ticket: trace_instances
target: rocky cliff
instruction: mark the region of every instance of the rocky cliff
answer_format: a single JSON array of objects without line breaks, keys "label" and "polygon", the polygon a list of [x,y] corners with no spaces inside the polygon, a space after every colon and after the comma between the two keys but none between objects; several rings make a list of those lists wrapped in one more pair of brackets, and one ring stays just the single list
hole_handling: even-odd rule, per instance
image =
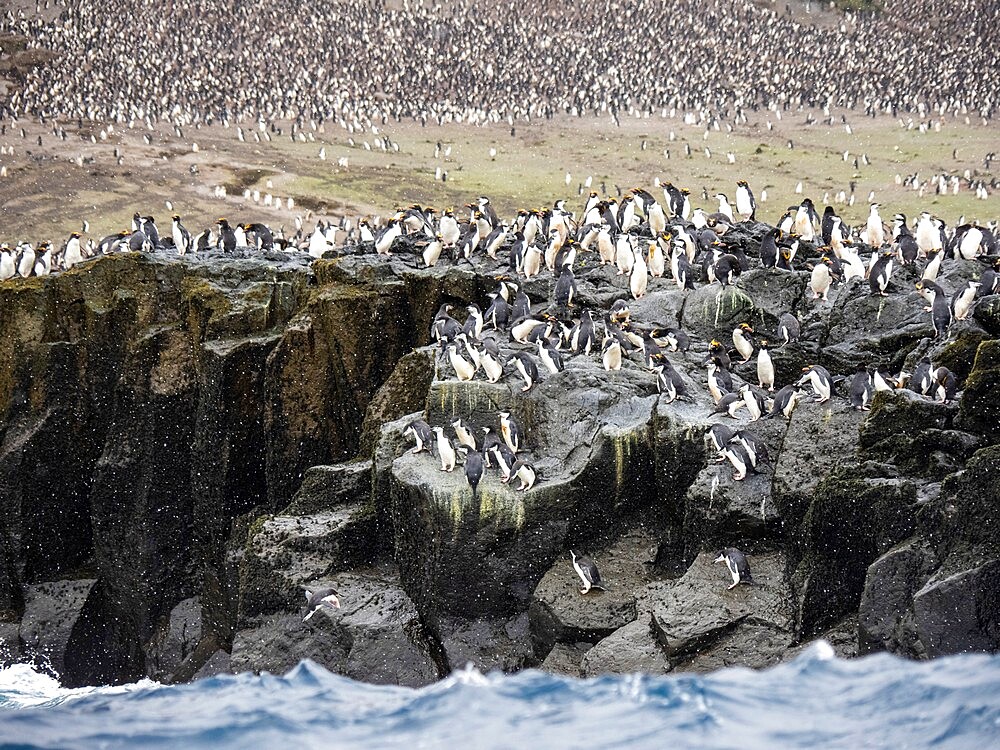
[{"label": "rocky cliff", "polygon": [[[184,679],[225,670],[282,670],[307,657],[356,679],[420,686],[470,662],[483,669],[537,666],[571,674],[773,665],[816,636],[826,636],[846,655],[883,649],[916,657],[1000,647],[1000,596],[992,578],[1000,568],[1000,406],[1000,297],[987,298],[940,343],[904,268],[886,298],[869,297],[867,284],[843,284],[825,304],[806,299],[808,273],[754,269],[732,287],[704,286],[683,295],[670,280],[654,279],[648,297],[630,303],[633,319],[685,328],[695,340],[689,353],[670,356],[692,396],[667,404],[646,367],[628,360],[617,373],[603,370],[599,356],[578,356],[525,393],[516,377],[460,382],[430,342],[431,320],[441,304],[485,303],[502,267],[488,262],[422,269],[410,258],[349,255],[308,263],[305,255],[246,258],[212,255],[183,260],[125,254],[98,259],[56,276],[6,282],[0,294],[0,661],[31,660],[54,670],[66,685]],[[958,375],[961,398],[945,405],[904,390],[877,393],[870,413],[849,408],[843,383],[830,403],[803,402],[790,418],[755,422],[771,462],[741,482],[709,453],[704,436],[713,423],[746,424],[714,413],[702,365],[711,338],[727,339],[739,322],[774,331],[779,313],[794,310],[802,321],[803,341],[773,351],[779,387],[814,362],[844,375],[874,361],[909,371],[925,355]],[[488,473],[474,496],[461,470],[446,474],[429,454],[411,454],[403,430],[414,417],[442,427],[459,418],[479,427],[495,425],[499,410],[517,416],[540,480],[526,493]],[[579,302],[597,310],[629,294],[609,269],[581,265]],[[710,561],[724,545],[747,550],[758,586],[727,590],[727,572]],[[568,549],[582,548],[598,561],[610,590],[580,596]],[[343,608],[303,621],[303,586],[335,585]],[[547,306],[553,280],[540,276],[524,286],[540,310]],[[755,382],[752,363],[734,366],[734,375]],[[974,272],[956,264],[955,284]]]}]

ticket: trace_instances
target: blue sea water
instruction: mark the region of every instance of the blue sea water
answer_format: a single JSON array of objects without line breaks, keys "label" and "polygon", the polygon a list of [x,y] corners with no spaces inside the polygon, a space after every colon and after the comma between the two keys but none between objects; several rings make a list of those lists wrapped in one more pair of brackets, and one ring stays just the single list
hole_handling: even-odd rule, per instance
[{"label": "blue sea water", "polygon": [[1000,656],[962,655],[917,664],[883,654],[854,661],[837,660],[827,644],[819,643],[792,662],[761,672],[733,668],[706,675],[620,676],[578,680],[529,671],[514,675],[482,674],[469,669],[423,689],[372,686],[336,676],[307,661],[283,676],[245,674],[210,678],[186,685],[166,686],[148,682],[111,688],[65,689],[23,664],[0,670],[0,748],[344,748],[476,748],[733,748],[738,750],[800,748],[1000,748]]}]

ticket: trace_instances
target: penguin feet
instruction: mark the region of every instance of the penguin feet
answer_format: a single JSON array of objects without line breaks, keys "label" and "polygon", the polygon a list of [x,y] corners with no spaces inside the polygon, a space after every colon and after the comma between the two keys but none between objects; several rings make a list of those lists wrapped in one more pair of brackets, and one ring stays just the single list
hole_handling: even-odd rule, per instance
[{"label": "penguin feet", "polygon": [[726,588],[728,589],[726,590],[731,590],[733,589],[737,586],[739,582],[735,582]]}]

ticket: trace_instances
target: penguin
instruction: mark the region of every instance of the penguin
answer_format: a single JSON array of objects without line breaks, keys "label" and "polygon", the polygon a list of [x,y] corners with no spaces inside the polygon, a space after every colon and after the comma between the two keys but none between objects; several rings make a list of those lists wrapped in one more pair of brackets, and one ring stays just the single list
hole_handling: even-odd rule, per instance
[{"label": "penguin", "polygon": [[513,454],[517,454],[522,446],[522,433],[521,429],[517,423],[511,416],[509,412],[499,412],[500,430],[501,437]]},{"label": "penguin", "polygon": [[473,498],[477,497],[477,490],[484,472],[484,461],[482,455],[477,452],[470,452],[466,457],[464,469],[467,481],[472,489]]},{"label": "penguin", "polygon": [[606,371],[617,371],[621,369],[622,359],[622,349],[618,340],[613,336],[606,336],[602,346],[602,363]]},{"label": "penguin", "polygon": [[757,373],[760,388],[766,388],[770,392],[774,392],[774,385],[775,375],[774,366],[768,348],[768,341],[762,340],[759,344],[757,362]]},{"label": "penguin", "polygon": [[473,378],[477,369],[475,365],[467,361],[458,351],[458,346],[454,343],[450,343],[447,348],[449,359],[459,381],[471,381]]},{"label": "penguin", "polygon": [[740,323],[738,327],[733,330],[732,336],[734,345],[737,352],[742,358],[744,363],[749,361],[753,354],[754,346],[751,336],[754,332],[752,327],[746,323]]},{"label": "penguin", "polygon": [[18,247],[19,255],[16,262],[16,268],[18,275],[24,278],[31,276],[34,271],[36,253],[34,247],[29,243],[25,242]]},{"label": "penguin", "polygon": [[422,258],[426,267],[432,267],[436,265],[439,260],[444,247],[442,236],[439,232],[425,247],[422,253]]},{"label": "penguin", "polygon": [[744,221],[755,221],[756,203],[753,193],[746,180],[737,180],[736,201],[736,209]]},{"label": "penguin", "polygon": [[777,262],[778,252],[777,242],[781,237],[781,229],[776,227],[768,231],[761,240],[761,244],[759,250],[762,266],[765,268],[774,268]]},{"label": "penguin", "polygon": [[732,209],[727,196],[721,193],[719,193],[715,196],[718,201],[718,213],[723,215],[724,217],[731,225],[736,223]]},{"label": "penguin", "polygon": [[713,411],[715,413],[726,414],[732,418],[737,418],[737,412],[746,404],[741,396],[737,393],[728,392],[730,393],[724,393]]},{"label": "penguin", "polygon": [[494,448],[502,443],[498,434],[489,427],[483,427],[483,436],[481,442],[481,450],[479,451],[483,458],[485,467],[490,469],[491,465],[491,456]]},{"label": "penguin", "polygon": [[227,218],[221,218],[217,220],[220,235],[219,240],[219,247],[226,253],[233,253],[237,245],[235,232],[229,224]]},{"label": "penguin", "polygon": [[863,365],[859,365],[850,385],[849,398],[852,407],[859,411],[869,411],[873,390],[872,382],[866,367]]},{"label": "penguin", "polygon": [[663,277],[665,270],[665,260],[662,248],[657,242],[653,241],[648,243],[647,259],[646,261],[650,276],[657,278]]},{"label": "penguin", "polygon": [[341,607],[338,593],[334,588],[327,587],[312,591],[307,588],[304,592],[307,604],[307,613],[303,619],[303,623],[307,621],[323,608],[337,609]]},{"label": "penguin", "polygon": [[888,296],[885,290],[888,286],[892,271],[893,265],[893,253],[890,251],[884,251],[869,271],[869,283],[872,296]]},{"label": "penguin", "polygon": [[569,345],[572,352],[577,354],[583,353],[589,356],[593,347],[596,345],[596,336],[592,314],[588,309],[583,314],[571,333]]},{"label": "penguin", "polygon": [[609,316],[612,322],[619,324],[624,324],[629,322],[630,314],[630,310],[627,301],[623,299],[617,299],[612,304],[609,311]]},{"label": "penguin", "polygon": [[265,225],[258,222],[242,224],[242,227],[245,233],[252,233],[255,238],[255,242],[254,247],[262,251],[267,252],[273,251],[274,247],[274,238],[270,229]]},{"label": "penguin", "polygon": [[944,255],[944,251],[938,251],[927,254],[928,259],[921,273],[921,278],[929,280],[936,281]]},{"label": "penguin", "polygon": [[782,340],[784,345],[786,345],[797,342],[800,336],[800,325],[798,320],[792,313],[784,312],[778,317],[778,337]]},{"label": "penguin", "polygon": [[456,245],[460,236],[460,231],[458,223],[454,216],[454,210],[451,208],[446,208],[439,219],[438,226],[438,233],[440,234],[442,243],[445,248],[450,248]]},{"label": "penguin", "polygon": [[499,381],[503,375],[504,364],[498,350],[495,352],[496,346],[492,339],[487,338],[481,342],[480,363],[488,382],[495,383]]},{"label": "penguin", "polygon": [[580,591],[581,595],[586,595],[590,591],[594,589],[604,591],[605,589],[600,574],[596,565],[592,559],[574,550],[570,550],[572,564],[573,568],[581,580],[582,584]]},{"label": "penguin", "polygon": [[823,403],[827,401],[831,398],[832,388],[832,381],[829,373],[824,367],[817,365],[812,365],[802,368],[803,375],[796,384],[797,387],[809,382],[812,386],[816,403]]},{"label": "penguin", "polygon": [[69,270],[77,264],[82,262],[83,258],[80,240],[81,236],[80,232],[73,232],[67,242],[62,257],[62,266],[65,270]]},{"label": "penguin", "polygon": [[742,272],[742,267],[737,257],[730,252],[719,257],[711,267],[712,272],[717,280],[725,287],[733,284]]},{"label": "penguin", "polygon": [[630,270],[629,281],[629,285],[633,298],[637,300],[645,296],[648,282],[648,269],[641,253],[635,252],[633,258],[633,262]]},{"label": "penguin", "polygon": [[0,281],[6,281],[17,274],[15,258],[7,243],[3,243],[2,247],[0,247]]},{"label": "penguin", "polygon": [[782,414],[786,419],[790,419],[799,399],[805,394],[794,385],[787,385],[778,391],[774,396],[772,409],[766,418],[770,419]]},{"label": "penguin", "polygon": [[766,397],[762,391],[746,382],[739,390],[739,394],[741,395],[751,417],[751,421],[756,421],[762,417],[766,409]]},{"label": "penguin", "polygon": [[477,340],[481,337],[485,321],[482,313],[477,304],[471,304],[466,307],[467,317],[463,327],[463,331],[469,339]]},{"label": "penguin", "polygon": [[715,423],[710,428],[708,434],[709,443],[720,456],[719,463],[726,460],[722,454],[726,445],[734,439],[737,431],[727,425],[720,423]]},{"label": "penguin", "polygon": [[922,395],[930,395],[933,381],[932,372],[932,366],[929,358],[923,357],[918,363],[913,372],[909,380],[911,390]]},{"label": "penguin", "polygon": [[450,472],[454,471],[456,465],[457,453],[453,443],[445,434],[442,426],[432,428],[437,438],[436,442],[438,454],[441,461],[441,471]]},{"label": "penguin", "polygon": [[708,389],[714,401],[718,405],[726,394],[730,392],[732,388],[731,376],[727,370],[718,366],[714,361],[710,361],[708,365]]},{"label": "penguin", "polygon": [[556,349],[552,347],[551,342],[545,338],[539,338],[537,342],[539,359],[546,368],[552,375],[565,370],[565,365],[560,354]]},{"label": "penguin", "polygon": [[500,442],[489,450],[493,461],[496,462],[501,474],[501,482],[505,484],[508,483],[513,475],[513,468],[516,463],[516,457],[504,443]]},{"label": "penguin", "polygon": [[756,473],[757,464],[762,463],[769,462],[770,458],[765,444],[756,434],[749,430],[744,429],[736,431],[731,442],[737,442],[743,446],[747,453],[751,463],[751,469]]},{"label": "penguin", "polygon": [[497,252],[506,240],[506,229],[501,225],[497,225],[487,236],[485,242],[485,249],[487,256],[495,260],[497,259]]},{"label": "penguin", "polygon": [[425,450],[431,451],[431,442],[433,438],[433,434],[428,424],[423,420],[415,420],[406,427],[403,434],[413,437],[416,446],[409,452],[415,454]]},{"label": "penguin", "polygon": [[512,468],[512,475],[518,478],[521,483],[516,490],[525,492],[533,487],[537,479],[537,473],[534,467],[525,461],[518,459]]},{"label": "penguin", "polygon": [[732,477],[734,481],[741,481],[745,479],[751,468],[749,456],[744,446],[738,442],[730,442],[724,446],[722,451],[723,455],[730,463],[733,467],[733,472]]},{"label": "penguin", "polygon": [[714,561],[716,563],[724,562],[732,578],[733,582],[726,590],[731,590],[741,583],[752,585],[754,584],[747,559],[745,555],[737,549],[732,547],[720,550]]},{"label": "penguin", "polygon": [[471,452],[478,452],[479,448],[475,436],[474,431],[464,424],[460,417],[450,424],[455,431],[456,437],[460,445],[465,445]]},{"label": "penguin", "polygon": [[936,338],[946,338],[949,327],[951,323],[952,312],[944,292],[942,288],[934,282],[922,279],[915,284],[918,291],[932,293],[933,297],[930,308]]},{"label": "penguin", "polygon": [[875,203],[870,203],[870,213],[866,223],[867,240],[867,244],[877,251],[885,244],[885,233],[882,220],[878,212],[879,204]]},{"label": "penguin", "polygon": [[538,247],[532,244],[528,244],[525,249],[521,269],[522,274],[526,280],[539,275],[541,271],[543,258],[542,253]]},{"label": "penguin", "polygon": [[687,395],[687,389],[683,380],[664,355],[659,354],[654,357],[652,369],[657,379],[658,393],[666,395],[666,403],[671,403],[679,397]]},{"label": "penguin", "polygon": [[1000,293],[1000,258],[993,259],[991,267],[984,271],[981,276],[977,293],[977,297],[989,296]]},{"label": "penguin", "polygon": [[683,329],[669,328],[663,331],[671,352],[687,352],[690,347],[690,339],[687,333]]},{"label": "penguin", "polygon": [[44,241],[39,245],[36,257],[33,272],[34,276],[39,277],[49,276],[51,269],[51,246],[49,242]]},{"label": "penguin", "polygon": [[572,266],[570,265],[564,265],[560,268],[558,279],[555,285],[553,297],[554,304],[559,307],[571,307],[575,296],[577,292],[577,287]]},{"label": "penguin", "polygon": [[951,308],[953,316],[957,320],[966,320],[971,313],[975,305],[975,301],[981,282],[968,281],[964,288],[956,292],[952,299]]},{"label": "penguin", "polygon": [[956,375],[946,367],[940,366],[932,372],[932,392],[937,401],[946,404],[954,400],[957,392],[957,382]]},{"label": "penguin", "polygon": [[515,321],[523,317],[527,317],[531,315],[530,305],[530,301],[526,293],[518,287],[515,292],[511,313],[511,319]]},{"label": "penguin", "polygon": [[511,322],[512,309],[510,305],[500,292],[492,292],[488,295],[491,299],[491,303],[483,315],[484,321],[484,325],[489,324],[496,330],[506,327]]},{"label": "penguin", "polygon": [[730,357],[724,346],[718,341],[713,339],[710,343],[710,352],[709,357],[715,360],[716,364],[721,368],[727,371],[731,369],[732,366]]},{"label": "penguin", "polygon": [[528,354],[524,352],[516,352],[513,356],[516,368],[525,381],[525,385],[520,389],[524,392],[529,391],[538,380],[538,372],[537,367]]},{"label": "penguin", "polygon": [[828,301],[828,293],[833,281],[830,258],[824,255],[819,262],[813,268],[810,279],[810,288],[813,294],[812,299],[817,300]]}]

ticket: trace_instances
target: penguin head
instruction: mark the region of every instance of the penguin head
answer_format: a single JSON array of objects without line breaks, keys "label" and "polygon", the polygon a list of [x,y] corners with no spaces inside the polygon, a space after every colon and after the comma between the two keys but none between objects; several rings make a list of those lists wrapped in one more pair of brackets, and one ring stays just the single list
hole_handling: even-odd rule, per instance
[{"label": "penguin head", "polygon": [[718,551],[716,557],[713,561],[713,563],[726,563],[726,552],[724,549]]},{"label": "penguin head", "polygon": [[745,333],[753,333],[754,331],[752,327],[747,323],[739,323],[739,329]]}]

